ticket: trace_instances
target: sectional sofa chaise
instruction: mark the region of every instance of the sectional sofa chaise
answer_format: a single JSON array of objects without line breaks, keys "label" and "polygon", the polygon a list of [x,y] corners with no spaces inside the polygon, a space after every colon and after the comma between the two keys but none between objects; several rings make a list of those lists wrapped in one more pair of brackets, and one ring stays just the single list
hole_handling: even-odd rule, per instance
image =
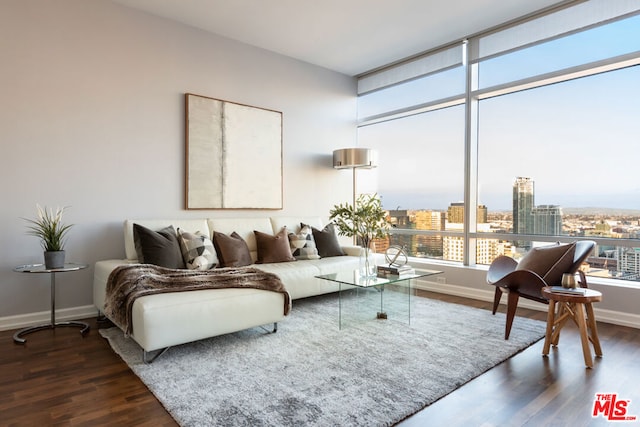
[{"label": "sectional sofa chaise", "polygon": [[[139,250],[136,246],[134,229],[139,230],[141,226],[149,230],[159,230],[170,226],[179,232],[198,233],[213,239],[216,232],[226,236],[240,236],[247,244],[253,264],[249,266],[279,276],[292,300],[338,291],[337,284],[316,278],[317,275],[358,269],[360,247],[339,245],[343,256],[299,256],[313,259],[296,259],[284,262],[270,262],[270,256],[259,253],[256,231],[261,236],[274,236],[285,233],[299,233],[301,222],[323,232],[319,238],[335,232],[322,228],[327,223],[321,217],[262,217],[258,218],[228,218],[157,220],[125,220],[124,225],[125,258],[100,261],[95,264],[93,291],[94,304],[100,313],[104,313],[107,281],[111,273],[119,266],[139,264]],[[284,317],[285,295],[267,290],[246,288],[224,288],[165,293],[142,296],[133,303],[131,313],[131,331],[128,335],[143,348],[145,360],[150,352],[201,339],[263,325],[274,324],[274,332],[278,321]]]}]

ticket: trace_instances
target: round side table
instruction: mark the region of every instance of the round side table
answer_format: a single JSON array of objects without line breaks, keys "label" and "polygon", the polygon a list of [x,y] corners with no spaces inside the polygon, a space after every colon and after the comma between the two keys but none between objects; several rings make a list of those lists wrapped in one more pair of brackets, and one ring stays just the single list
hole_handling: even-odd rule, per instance
[{"label": "round side table", "polygon": [[55,269],[48,269],[42,264],[33,264],[25,265],[14,268],[14,272],[29,273],[39,273],[50,274],[51,314],[50,323],[37,326],[28,327],[16,332],[13,336],[14,343],[24,344],[27,340],[21,337],[30,333],[46,329],[53,329],[57,327],[78,327],[82,328],[80,332],[83,337],[91,329],[87,323],[74,321],[66,322],[60,322],[56,323],[55,316],[55,279],[57,273],[72,272],[81,270],[87,268],[87,264],[65,263],[64,267]]},{"label": "round side table", "polygon": [[590,289],[585,289],[584,294],[578,294],[574,295],[558,292],[554,292],[550,287],[545,287],[541,289],[543,297],[549,299],[549,304],[545,340],[542,354],[546,357],[549,353],[550,345],[557,346],[561,329],[565,324],[569,318],[573,320],[579,328],[585,364],[588,368],[593,368],[593,359],[591,353],[589,342],[593,344],[596,356],[601,357],[602,351],[597,332],[596,322],[592,305],[593,302],[598,302],[602,300],[602,293],[598,291]]}]

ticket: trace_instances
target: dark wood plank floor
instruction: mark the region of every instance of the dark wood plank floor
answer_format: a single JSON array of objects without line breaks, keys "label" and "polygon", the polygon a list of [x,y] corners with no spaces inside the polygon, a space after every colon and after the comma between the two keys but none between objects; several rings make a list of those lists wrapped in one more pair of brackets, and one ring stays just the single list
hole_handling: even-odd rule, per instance
[{"label": "dark wood plank floor", "polygon": [[[580,426],[609,424],[601,417],[591,418],[595,393],[617,393],[619,399],[629,400],[628,415],[640,415],[640,330],[607,324],[598,323],[604,357],[596,359],[594,369],[584,368],[578,332],[575,327],[568,326],[563,331],[559,346],[546,359],[541,356],[543,342],[541,341],[472,381],[400,424],[404,427],[423,426],[522,426],[565,425]],[[26,345],[15,345],[12,340],[13,331],[0,331],[0,426],[62,425],[175,426],[175,422],[143,384],[110,348],[108,344],[98,333],[95,319],[87,319],[93,330],[83,339],[75,327],[41,331],[28,336]],[[423,292],[425,296],[490,310],[489,303],[439,294]],[[519,308],[518,315],[543,320],[547,319],[545,313]],[[424,363],[429,363],[427,354]],[[617,423],[627,425],[636,423]]]}]

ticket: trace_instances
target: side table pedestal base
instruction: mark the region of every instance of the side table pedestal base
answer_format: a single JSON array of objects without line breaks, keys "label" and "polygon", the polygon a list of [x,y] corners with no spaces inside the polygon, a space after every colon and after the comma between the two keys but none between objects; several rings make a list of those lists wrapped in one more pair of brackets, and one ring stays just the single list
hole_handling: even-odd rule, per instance
[{"label": "side table pedestal base", "polygon": [[26,339],[22,337],[28,334],[42,330],[49,329],[54,329],[58,327],[77,327],[82,328],[80,332],[83,337],[90,331],[90,327],[87,323],[74,321],[68,322],[61,322],[53,324],[48,324],[36,326],[28,327],[21,330],[17,332],[13,335],[13,339],[15,343],[20,344],[26,343]]}]

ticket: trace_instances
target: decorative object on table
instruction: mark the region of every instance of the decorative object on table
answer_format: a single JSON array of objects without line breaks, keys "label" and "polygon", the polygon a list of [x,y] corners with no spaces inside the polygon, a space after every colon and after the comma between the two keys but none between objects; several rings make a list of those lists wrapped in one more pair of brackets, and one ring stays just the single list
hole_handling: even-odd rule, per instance
[{"label": "decorative object on table", "polygon": [[399,266],[395,266],[377,265],[377,273],[378,277],[399,276],[403,276],[412,275],[416,273],[415,269],[408,265]]},{"label": "decorative object on table", "polygon": [[389,223],[386,212],[382,207],[380,197],[376,194],[361,194],[353,205],[347,203],[336,205],[330,212],[330,218],[338,228],[338,233],[343,236],[356,237],[357,241],[363,248],[361,274],[367,276],[375,276],[377,272],[372,250],[373,240],[377,238],[386,238],[390,224]]},{"label": "decorative object on table", "polygon": [[385,260],[388,265],[379,265],[377,268],[377,274],[379,277],[396,276],[415,274],[415,270],[411,266],[407,264],[408,260],[408,257],[404,246],[392,245],[385,252]]},{"label": "decorative object on table", "polygon": [[64,248],[66,235],[73,224],[66,225],[61,221],[66,207],[53,209],[36,205],[38,213],[38,219],[24,219],[30,224],[28,227],[28,234],[39,238],[44,251],[45,268],[50,269],[63,268],[65,263],[65,253]]},{"label": "decorative object on table", "polygon": [[385,259],[389,266],[390,267],[398,267],[406,265],[408,261],[408,257],[404,246],[392,245],[386,250],[385,255]]},{"label": "decorative object on table", "polygon": [[570,273],[565,273],[562,275],[562,279],[561,284],[563,288],[567,288],[569,289],[576,288],[576,284],[575,275]]}]

